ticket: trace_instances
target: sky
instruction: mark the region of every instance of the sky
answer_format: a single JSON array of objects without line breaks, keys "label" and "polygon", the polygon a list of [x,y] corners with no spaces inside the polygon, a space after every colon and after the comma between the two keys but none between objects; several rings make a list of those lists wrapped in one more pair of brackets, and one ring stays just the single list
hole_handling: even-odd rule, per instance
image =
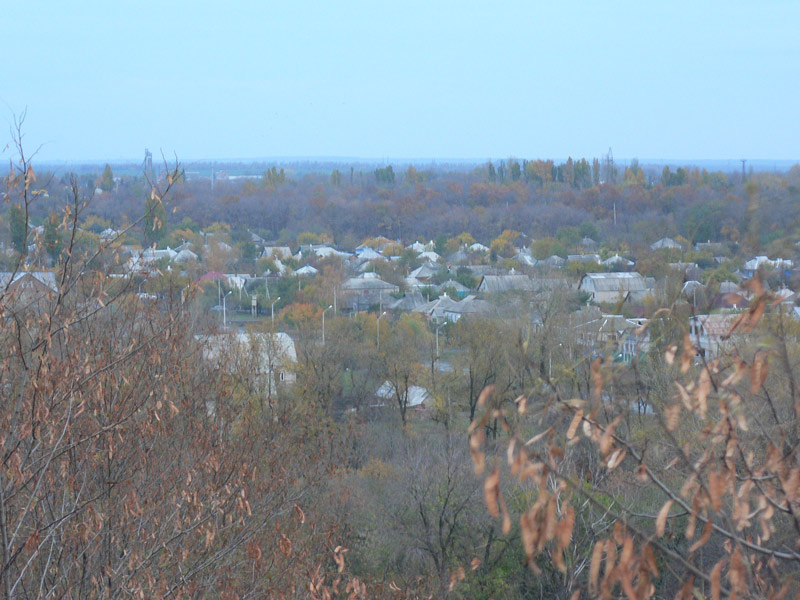
[{"label": "sky", "polygon": [[25,2],[0,1],[0,27],[5,58],[0,89],[0,131],[10,141],[9,126],[25,111],[25,145],[39,150],[39,160],[141,160],[145,148],[182,160],[284,157],[326,157],[468,159],[595,157],[612,149],[615,157],[647,159],[800,159],[800,1],[587,2],[351,1],[102,1],[29,0]]}]

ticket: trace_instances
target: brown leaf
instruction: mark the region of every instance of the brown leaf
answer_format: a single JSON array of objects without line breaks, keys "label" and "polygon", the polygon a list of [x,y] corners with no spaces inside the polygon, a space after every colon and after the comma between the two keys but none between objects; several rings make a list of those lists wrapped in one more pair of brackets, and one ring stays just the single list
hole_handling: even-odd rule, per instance
[{"label": "brown leaf", "polygon": [[482,390],[479,396],[477,404],[478,407],[482,407],[485,406],[487,400],[493,391],[495,386],[489,385]]},{"label": "brown leaf", "polygon": [[498,497],[503,516],[502,530],[503,534],[507,535],[510,532],[512,524],[509,512],[503,498],[502,494],[498,492]]},{"label": "brown leaf", "polygon": [[677,345],[675,344],[670,345],[665,353],[665,360],[670,367],[674,362],[675,357],[677,352]]},{"label": "brown leaf", "polygon": [[711,499],[712,509],[717,513],[722,507],[722,498],[724,490],[724,483],[723,479],[717,471],[712,471],[709,476],[708,487]]},{"label": "brown leaf", "polygon": [[594,393],[597,398],[601,397],[603,385],[603,375],[601,369],[604,360],[600,357],[594,359],[591,365],[591,372],[593,383]]},{"label": "brown leaf", "polygon": [[673,405],[668,406],[664,409],[664,413],[666,425],[668,431],[674,431],[677,427],[681,411],[681,404],[677,403]]},{"label": "brown leaf", "polygon": [[767,355],[763,352],[759,352],[756,356],[750,371],[751,384],[750,389],[752,394],[758,394],[766,379],[768,371]]},{"label": "brown leaf", "polygon": [[761,319],[764,313],[766,301],[766,296],[760,295],[755,305],[752,306],[747,314],[748,316],[746,323],[744,323],[742,328],[744,333],[751,332]]},{"label": "brown leaf", "polygon": [[471,570],[476,570],[480,567],[481,563],[481,561],[479,558],[475,557],[476,558],[473,558],[470,564],[471,566]]},{"label": "brown leaf", "polygon": [[529,446],[534,444],[546,436],[550,434],[554,431],[554,426],[553,426],[544,431],[536,435],[526,442],[524,445]]},{"label": "brown leaf", "polygon": [[689,552],[691,554],[706,544],[710,539],[713,529],[713,522],[710,516],[704,527],[703,532],[699,540],[698,540],[690,547]]},{"label": "brown leaf", "polygon": [[561,549],[567,548],[570,542],[575,522],[575,512],[572,506],[567,505],[563,519],[558,524],[556,528],[556,535],[558,546]]},{"label": "brown leaf", "polygon": [[711,588],[711,595],[713,600],[720,600],[721,596],[721,576],[723,564],[725,560],[724,558],[715,564],[711,572],[710,578]]},{"label": "brown leaf", "polygon": [[599,443],[599,447],[601,454],[605,457],[610,451],[614,443],[614,435],[616,428],[622,420],[622,416],[618,416],[606,427]]},{"label": "brown leaf", "polygon": [[584,410],[580,408],[574,415],[567,432],[567,439],[572,440],[575,436],[578,428],[583,418]]},{"label": "brown leaf", "polygon": [[743,377],[747,371],[747,365],[740,357],[736,357],[735,362],[735,368],[733,372],[721,383],[722,387],[729,387],[737,384]]},{"label": "brown leaf", "polygon": [[499,471],[496,467],[486,478],[484,484],[484,495],[488,510],[492,517],[498,517],[499,515],[498,497],[499,493]]},{"label": "brown leaf", "polygon": [[300,520],[301,524],[305,524],[305,515],[301,508],[296,504],[294,504],[294,508],[297,513]]},{"label": "brown leaf", "polygon": [[599,576],[602,562],[603,550],[605,545],[604,540],[600,540],[595,543],[592,554],[590,566],[589,583],[589,591],[590,595],[595,596],[598,591]]},{"label": "brown leaf", "polygon": [[623,449],[618,448],[611,454],[607,462],[607,469],[612,470],[618,466],[624,459],[628,451]]},{"label": "brown leaf", "polygon": [[708,404],[707,400],[711,389],[711,382],[710,375],[707,368],[704,367],[699,377],[697,391],[697,397],[698,413],[701,419],[705,419],[707,412]]},{"label": "brown leaf", "polygon": [[696,351],[691,341],[689,334],[687,332],[684,336],[684,346],[681,358],[681,373],[687,373],[696,354]]},{"label": "brown leaf", "polygon": [[671,508],[673,504],[673,500],[670,499],[663,505],[658,514],[656,521],[656,533],[657,537],[662,537],[664,534],[666,524],[669,514]]}]

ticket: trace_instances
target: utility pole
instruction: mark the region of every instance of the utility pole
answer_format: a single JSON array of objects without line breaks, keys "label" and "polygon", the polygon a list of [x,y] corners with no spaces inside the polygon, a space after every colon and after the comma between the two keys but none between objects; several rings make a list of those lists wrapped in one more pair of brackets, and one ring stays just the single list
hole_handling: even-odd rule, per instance
[{"label": "utility pole", "polygon": [[329,305],[326,309],[323,310],[322,315],[322,344],[324,347],[325,343],[325,313],[329,310],[333,308],[333,305]]},{"label": "utility pole", "polygon": [[742,164],[742,183],[746,183],[746,173],[745,169],[746,159],[740,159]]},{"label": "utility pole", "polygon": [[376,344],[378,352],[379,352],[380,346],[380,338],[379,334],[380,332],[380,321],[386,314],[386,312],[384,312],[377,318],[376,325]]}]

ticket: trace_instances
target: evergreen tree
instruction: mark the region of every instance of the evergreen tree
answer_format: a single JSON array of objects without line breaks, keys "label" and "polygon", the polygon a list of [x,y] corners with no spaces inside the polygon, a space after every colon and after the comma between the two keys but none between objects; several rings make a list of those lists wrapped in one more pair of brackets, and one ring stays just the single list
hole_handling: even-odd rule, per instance
[{"label": "evergreen tree", "polygon": [[45,222],[44,229],[44,244],[47,254],[53,261],[57,261],[62,251],[63,243],[59,230],[58,218],[56,214],[51,214]]},{"label": "evergreen tree", "polygon": [[97,185],[102,191],[107,192],[112,190],[114,186],[114,182],[113,173],[109,164],[106,164],[103,172],[97,182]]},{"label": "evergreen tree", "polygon": [[20,204],[14,204],[9,209],[8,215],[12,244],[17,251],[22,254],[27,254],[27,249],[28,226],[25,211]]}]

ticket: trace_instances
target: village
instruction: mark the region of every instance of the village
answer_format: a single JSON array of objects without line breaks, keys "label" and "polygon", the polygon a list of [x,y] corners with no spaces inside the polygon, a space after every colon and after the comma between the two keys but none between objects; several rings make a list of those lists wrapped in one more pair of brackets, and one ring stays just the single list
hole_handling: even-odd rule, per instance
[{"label": "village", "polygon": [[[565,256],[535,257],[536,241],[510,230],[484,245],[465,233],[448,240],[403,243],[381,237],[369,238],[350,251],[338,248],[332,241],[305,236],[292,246],[271,243],[251,231],[244,243],[235,244],[226,228],[214,227],[176,245],[144,247],[120,243],[125,233],[107,226],[95,236],[97,253],[105,259],[107,286],[123,290],[151,307],[178,301],[197,312],[197,337],[206,336],[208,357],[236,351],[250,356],[251,369],[260,372],[269,402],[288,391],[297,379],[297,335],[306,336],[305,343],[325,344],[325,319],[363,317],[373,318],[376,348],[380,352],[381,325],[389,330],[404,315],[425,323],[435,342],[435,367],[450,370],[463,348],[450,333],[455,324],[476,321],[508,326],[528,336],[547,336],[547,360],[540,355],[541,371],[552,375],[553,357],[572,364],[600,357],[622,363],[646,358],[652,350],[664,351],[665,340],[652,344],[649,318],[664,306],[680,318],[702,360],[713,360],[740,339],[730,334],[743,311],[749,311],[757,293],[746,283],[757,277],[774,298],[771,310],[781,311],[794,320],[800,319],[796,293],[788,286],[796,277],[793,258],[743,257],[735,244],[706,241],[692,245],[685,240],[661,238],[636,255],[604,246],[585,235]],[[47,259],[40,242],[29,245],[25,266],[15,272],[0,273],[0,280],[15,304],[28,307],[44,302],[58,292],[57,273],[36,267]],[[399,405],[423,409],[433,404],[432,381],[417,377],[398,396]],[[369,401],[374,406],[398,393],[393,382],[376,382]],[[660,277],[646,276],[637,271],[638,262]],[[246,255],[250,255],[251,272],[242,272]],[[40,239],[44,232],[31,229],[32,240]]]}]

